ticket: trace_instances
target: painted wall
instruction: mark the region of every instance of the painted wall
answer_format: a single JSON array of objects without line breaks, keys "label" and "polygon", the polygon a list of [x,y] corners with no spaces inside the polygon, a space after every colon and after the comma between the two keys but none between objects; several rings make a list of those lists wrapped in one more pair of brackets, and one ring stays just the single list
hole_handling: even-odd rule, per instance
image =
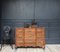
[{"label": "painted wall", "polygon": [[1,15],[2,19],[2,29],[3,27],[3,26],[8,25],[9,25],[14,29],[16,27],[24,27],[24,23],[30,23],[31,24],[32,19],[36,19],[36,21],[39,27],[40,26],[44,26],[46,29],[46,42],[49,43],[60,43],[59,39],[60,41],[60,31],[59,33],[60,29],[60,8],[59,4],[60,6],[60,1],[58,0],[8,0],[7,2],[7,0],[3,2],[2,5],[2,17]]}]

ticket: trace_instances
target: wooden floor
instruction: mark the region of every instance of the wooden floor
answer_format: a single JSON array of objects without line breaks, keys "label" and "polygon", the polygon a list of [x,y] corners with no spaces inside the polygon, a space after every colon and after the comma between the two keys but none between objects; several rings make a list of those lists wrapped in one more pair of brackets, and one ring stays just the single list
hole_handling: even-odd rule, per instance
[{"label": "wooden floor", "polygon": [[58,44],[48,44],[45,46],[45,50],[41,48],[18,48],[16,51],[14,47],[13,49],[8,45],[4,45],[4,46],[0,52],[60,52],[60,45]]}]

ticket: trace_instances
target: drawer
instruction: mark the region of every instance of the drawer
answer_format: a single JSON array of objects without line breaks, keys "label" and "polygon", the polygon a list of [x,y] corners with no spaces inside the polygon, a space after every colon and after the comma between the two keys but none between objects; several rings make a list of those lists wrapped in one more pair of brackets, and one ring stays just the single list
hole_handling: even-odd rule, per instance
[{"label": "drawer", "polygon": [[16,37],[15,39],[19,40],[17,39],[21,40],[19,39],[24,39],[24,37]]},{"label": "drawer", "polygon": [[16,28],[16,34],[20,34],[24,32],[24,29],[22,28]]},{"label": "drawer", "polygon": [[25,31],[25,35],[35,35],[35,32],[31,32],[27,31],[26,33]]},{"label": "drawer", "polygon": [[15,38],[24,38],[24,35],[22,34],[23,35],[19,34],[15,36],[17,37]]},{"label": "drawer", "polygon": [[24,40],[17,40],[16,43],[24,43]]},{"label": "drawer", "polygon": [[24,43],[16,43],[16,45],[15,43],[16,47],[24,46]]},{"label": "drawer", "polygon": [[16,36],[18,34],[24,34],[24,32],[16,32]]},{"label": "drawer", "polygon": [[34,47],[37,45],[34,43],[25,43],[25,45],[24,43],[25,47],[29,46],[32,47],[30,46]]},{"label": "drawer", "polygon": [[25,39],[26,44],[27,43],[31,43],[36,42],[35,40],[37,39]]},{"label": "drawer", "polygon": [[40,29],[35,30],[38,32],[42,32],[42,30]]},{"label": "drawer", "polygon": [[17,38],[14,40],[19,41],[24,41],[24,38]]},{"label": "drawer", "polygon": [[39,38],[43,39],[45,37],[43,36],[37,36],[37,38]]},{"label": "drawer", "polygon": [[37,33],[37,37],[44,38],[46,36],[42,33]]},{"label": "drawer", "polygon": [[38,43],[37,41],[36,46],[40,46],[41,47],[42,46],[40,42]]},{"label": "drawer", "polygon": [[28,34],[30,35],[26,34],[25,37],[25,39],[33,39],[34,38],[35,40],[36,36],[34,34],[32,35]]},{"label": "drawer", "polygon": [[45,45],[45,41],[42,41],[38,42],[37,40],[37,45],[41,44],[39,45]]},{"label": "drawer", "polygon": [[38,39],[40,37],[41,38],[45,38],[45,36],[43,35],[37,34]]},{"label": "drawer", "polygon": [[23,34],[25,32],[23,31],[16,31],[16,34]]},{"label": "drawer", "polygon": [[45,41],[45,39],[43,38],[38,38],[36,39],[39,43],[39,41]]}]

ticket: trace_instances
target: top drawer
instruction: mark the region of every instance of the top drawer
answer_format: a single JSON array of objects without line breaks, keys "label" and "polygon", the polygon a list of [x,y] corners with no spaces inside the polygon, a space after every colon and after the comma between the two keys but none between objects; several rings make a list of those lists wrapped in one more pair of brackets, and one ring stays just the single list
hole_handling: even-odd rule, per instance
[{"label": "top drawer", "polygon": [[16,34],[23,34],[24,30],[23,28],[16,28]]}]

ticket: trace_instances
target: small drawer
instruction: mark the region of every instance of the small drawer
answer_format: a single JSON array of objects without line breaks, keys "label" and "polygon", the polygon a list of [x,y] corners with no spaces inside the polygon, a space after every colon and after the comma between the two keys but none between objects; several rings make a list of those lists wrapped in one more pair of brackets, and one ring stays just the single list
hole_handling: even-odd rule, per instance
[{"label": "small drawer", "polygon": [[39,45],[45,45],[45,41],[42,41],[38,42],[37,40],[37,45],[41,44]]},{"label": "small drawer", "polygon": [[24,43],[24,41],[22,40],[17,40],[16,43]]},{"label": "small drawer", "polygon": [[25,39],[23,38],[17,38],[14,40],[19,41],[23,41]]},{"label": "small drawer", "polygon": [[24,37],[16,37],[15,39],[19,40],[17,39],[21,40],[19,39],[24,39]]},{"label": "small drawer", "polygon": [[16,43],[16,45],[15,43],[16,47],[24,46],[24,43]]},{"label": "small drawer", "polygon": [[37,39],[25,39],[25,42],[31,43],[36,42],[35,40]]},{"label": "small drawer", "polygon": [[16,35],[16,38],[24,38],[24,35],[18,35],[20,34]]},{"label": "small drawer", "polygon": [[37,41],[45,41],[45,39],[43,38],[37,38]]},{"label": "small drawer", "polygon": [[34,38],[35,40],[36,36],[34,35],[25,35],[25,39],[33,39]]},{"label": "small drawer", "polygon": [[25,43],[25,45],[24,43],[25,47],[30,46],[31,47],[35,47],[37,45],[34,43]]}]

